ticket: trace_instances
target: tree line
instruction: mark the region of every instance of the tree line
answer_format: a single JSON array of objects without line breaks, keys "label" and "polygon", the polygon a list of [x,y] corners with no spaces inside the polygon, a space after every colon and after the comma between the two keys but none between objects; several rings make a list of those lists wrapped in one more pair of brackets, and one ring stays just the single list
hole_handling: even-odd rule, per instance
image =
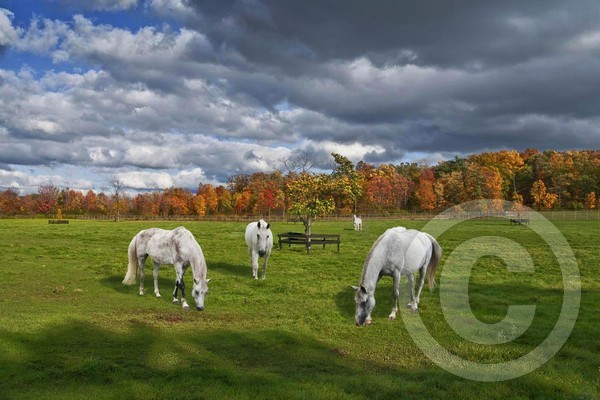
[{"label": "tree line", "polygon": [[25,215],[89,215],[165,216],[254,215],[288,214],[297,216],[306,223],[312,218],[326,213],[353,214],[394,213],[406,211],[436,211],[468,201],[480,199],[498,199],[511,201],[540,210],[555,209],[595,209],[600,201],[600,150],[557,151],[529,149],[522,152],[507,150],[475,154],[443,161],[434,166],[412,163],[374,165],[361,161],[355,164],[341,154],[332,153],[333,160],[326,172],[315,172],[314,164],[305,159],[291,159],[283,162],[284,168],[267,173],[235,174],[229,177],[226,185],[213,185],[200,182],[195,193],[184,188],[174,187],[163,190],[127,195],[118,179],[112,182],[112,188],[106,192],[82,191],[48,185],[41,185],[35,193],[22,195],[12,187],[0,192],[0,215],[10,216]]}]

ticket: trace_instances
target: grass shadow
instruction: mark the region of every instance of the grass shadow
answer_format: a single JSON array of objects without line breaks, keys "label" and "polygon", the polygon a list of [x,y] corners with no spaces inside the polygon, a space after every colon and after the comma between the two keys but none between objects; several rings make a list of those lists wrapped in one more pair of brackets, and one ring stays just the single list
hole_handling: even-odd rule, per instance
[{"label": "grass shadow", "polygon": [[[481,383],[456,377],[441,369],[415,365],[408,369],[381,364],[346,349],[334,347],[304,334],[281,330],[233,331],[218,329],[179,331],[177,336],[155,328],[151,323],[133,319],[128,323],[125,331],[106,330],[86,321],[76,320],[55,324],[38,331],[16,335],[11,331],[0,328],[0,342],[6,350],[0,353],[0,363],[7,367],[0,370],[0,390],[5,398],[33,399],[38,398],[81,398],[82,393],[97,398],[245,398],[260,399],[283,398],[371,398],[390,399],[453,398],[478,399]],[[495,387],[489,393],[497,393],[499,397],[523,397],[528,393],[538,393],[541,397],[574,398],[582,393],[566,390],[550,382],[533,379],[521,379],[517,385],[513,382],[489,382]],[[186,318],[161,323],[186,324]],[[368,330],[356,330],[357,334],[368,336]]]},{"label": "grass shadow", "polygon": [[354,298],[354,291],[351,286],[352,285],[347,285],[335,295],[334,300],[339,312],[342,316],[350,318],[354,318],[356,304]]},{"label": "grass shadow", "polygon": [[250,263],[247,265],[233,264],[225,262],[213,262],[208,266],[209,272],[212,270],[222,272],[229,275],[240,276],[244,277],[250,275],[252,270]]}]

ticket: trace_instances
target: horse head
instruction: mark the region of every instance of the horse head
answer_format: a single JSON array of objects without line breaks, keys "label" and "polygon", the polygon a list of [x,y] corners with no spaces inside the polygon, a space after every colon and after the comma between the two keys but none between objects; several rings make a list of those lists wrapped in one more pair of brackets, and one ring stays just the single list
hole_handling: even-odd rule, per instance
[{"label": "horse head", "polygon": [[204,300],[206,295],[208,291],[208,283],[211,279],[194,279],[194,283],[192,293],[192,295],[196,303],[196,307],[198,311],[204,311]]},{"label": "horse head", "polygon": [[271,233],[269,229],[271,225],[263,220],[259,220],[257,224],[257,234],[256,238],[258,255],[263,258],[267,252],[267,242],[269,238]]},{"label": "horse head", "polygon": [[361,326],[365,324],[370,325],[371,323],[371,313],[375,305],[375,298],[373,293],[367,291],[367,289],[363,286],[358,287],[356,286],[351,286],[355,291],[356,312],[355,313],[355,322],[357,326]]}]

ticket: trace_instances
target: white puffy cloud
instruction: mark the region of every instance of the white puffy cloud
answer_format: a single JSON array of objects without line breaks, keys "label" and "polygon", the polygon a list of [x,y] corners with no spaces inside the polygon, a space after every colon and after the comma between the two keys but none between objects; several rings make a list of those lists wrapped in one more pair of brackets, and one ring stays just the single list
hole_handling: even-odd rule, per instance
[{"label": "white puffy cloud", "polygon": [[18,36],[18,29],[14,28],[12,24],[12,20],[14,16],[12,12],[4,8],[0,8],[0,46],[6,46],[10,45],[15,42]]}]

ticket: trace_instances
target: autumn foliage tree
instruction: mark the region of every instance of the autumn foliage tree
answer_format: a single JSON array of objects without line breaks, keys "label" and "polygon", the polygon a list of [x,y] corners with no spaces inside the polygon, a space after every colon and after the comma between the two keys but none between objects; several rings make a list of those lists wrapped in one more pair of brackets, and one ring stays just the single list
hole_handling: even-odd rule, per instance
[{"label": "autumn foliage tree", "polygon": [[416,187],[415,192],[415,196],[418,202],[420,209],[427,211],[435,210],[436,206],[436,201],[437,199],[433,189],[434,189],[434,178],[433,171],[428,168],[421,170],[421,175]]},{"label": "autumn foliage tree", "polygon": [[311,234],[311,227],[315,220],[319,217],[333,212],[335,208],[335,203],[333,199],[333,194],[336,188],[335,183],[331,177],[325,174],[317,174],[309,172],[302,172],[287,182],[286,187],[287,195],[291,202],[288,212],[298,217],[305,227],[305,234]]},{"label": "autumn foliage tree", "polygon": [[[139,193],[130,197],[120,187],[107,193],[90,190],[82,191],[45,184],[37,188],[37,192],[21,194],[15,189],[0,191],[0,216],[54,214],[60,206],[64,215],[108,215],[121,213],[131,216],[196,216],[201,217],[233,214],[251,216],[284,215],[288,212],[297,213],[301,208],[300,203],[310,204],[311,195],[315,200],[310,207],[317,211],[314,215],[322,215],[333,212],[346,216],[351,213],[392,213],[404,211],[433,211],[479,199],[506,200],[515,202],[515,210],[530,206],[542,209],[556,208],[598,210],[598,194],[600,190],[600,150],[562,151],[528,149],[522,152],[507,150],[470,155],[443,161],[432,167],[411,163],[373,165],[363,161],[354,164],[346,157],[337,153],[331,153],[334,161],[329,173],[315,174],[310,170],[318,164],[306,154],[284,162],[287,172],[276,171],[233,174],[228,178],[225,186],[199,182],[195,194],[187,188],[173,188]],[[298,180],[308,182],[309,178],[313,180],[311,190],[304,194],[296,186]],[[304,211],[300,213],[307,220],[311,219]],[[334,201],[334,210],[330,209],[330,201]]]},{"label": "autumn foliage tree", "polygon": [[532,186],[531,193],[534,200],[534,207],[541,209],[549,209],[553,206],[556,201],[558,196],[556,194],[548,193],[545,185],[542,180],[536,180]]},{"label": "autumn foliage tree", "polygon": [[58,196],[60,191],[59,188],[53,185],[43,185],[39,187],[38,192],[37,201],[36,199],[38,213],[39,212],[47,215],[54,211],[57,204]]}]

